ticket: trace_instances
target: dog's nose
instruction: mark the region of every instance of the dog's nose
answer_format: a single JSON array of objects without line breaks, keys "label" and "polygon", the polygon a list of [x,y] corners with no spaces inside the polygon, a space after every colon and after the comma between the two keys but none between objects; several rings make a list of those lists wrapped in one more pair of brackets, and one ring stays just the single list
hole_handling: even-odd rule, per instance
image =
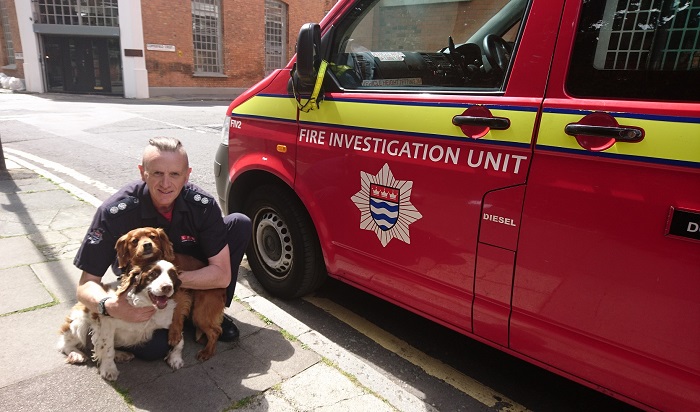
[{"label": "dog's nose", "polygon": [[162,292],[165,294],[169,294],[172,292],[173,286],[171,285],[163,285],[161,288]]},{"label": "dog's nose", "polygon": [[152,251],[152,247],[153,247],[152,243],[148,242],[143,244],[144,252],[148,252],[147,253]]}]

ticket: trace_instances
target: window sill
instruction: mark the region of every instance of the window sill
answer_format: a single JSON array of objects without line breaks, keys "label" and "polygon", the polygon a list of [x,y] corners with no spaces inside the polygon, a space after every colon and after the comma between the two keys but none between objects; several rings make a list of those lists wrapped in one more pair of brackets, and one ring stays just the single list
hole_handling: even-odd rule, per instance
[{"label": "window sill", "polygon": [[222,78],[227,78],[228,76],[224,74],[220,73],[199,72],[198,72],[194,73],[193,72],[193,77],[203,77]]}]

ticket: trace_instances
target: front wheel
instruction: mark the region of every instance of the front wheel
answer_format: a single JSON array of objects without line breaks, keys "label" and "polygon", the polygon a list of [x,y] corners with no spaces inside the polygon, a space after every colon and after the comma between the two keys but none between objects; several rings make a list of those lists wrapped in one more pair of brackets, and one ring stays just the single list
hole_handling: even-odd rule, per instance
[{"label": "front wheel", "polygon": [[255,276],[265,289],[275,296],[287,299],[300,297],[316,289],[325,279],[327,275],[317,235],[309,217],[302,204],[282,187],[267,185],[256,189],[247,200],[243,210],[252,219],[253,235],[247,251],[248,260]]}]

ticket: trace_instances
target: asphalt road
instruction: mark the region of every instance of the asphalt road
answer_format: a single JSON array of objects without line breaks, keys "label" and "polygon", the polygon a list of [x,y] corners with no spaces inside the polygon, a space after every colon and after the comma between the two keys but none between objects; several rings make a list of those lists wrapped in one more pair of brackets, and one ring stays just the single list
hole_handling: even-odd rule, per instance
[{"label": "asphalt road", "polygon": [[[277,303],[291,314],[345,348],[368,361],[384,374],[425,399],[442,411],[515,410],[551,411],[621,411],[634,409],[609,397],[505,354],[341,283],[330,280],[313,295],[301,300]],[[214,195],[213,159],[220,140],[220,131],[228,101],[177,101],[165,99],[141,101],[95,96],[2,94],[0,98],[0,140],[5,154],[40,167],[101,200],[126,182],[139,179],[137,166],[148,138],[161,135],[174,136],[182,141],[188,151],[193,172],[190,179]],[[259,289],[253,276],[249,275],[246,280]]]}]

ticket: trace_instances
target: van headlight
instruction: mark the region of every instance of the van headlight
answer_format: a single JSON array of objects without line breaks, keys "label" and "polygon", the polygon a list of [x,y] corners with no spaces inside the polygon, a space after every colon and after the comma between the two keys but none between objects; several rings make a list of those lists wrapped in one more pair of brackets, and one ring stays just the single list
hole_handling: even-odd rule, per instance
[{"label": "van headlight", "polygon": [[226,115],[224,120],[221,131],[221,144],[225,146],[228,146],[229,140],[230,122],[231,116]]}]

